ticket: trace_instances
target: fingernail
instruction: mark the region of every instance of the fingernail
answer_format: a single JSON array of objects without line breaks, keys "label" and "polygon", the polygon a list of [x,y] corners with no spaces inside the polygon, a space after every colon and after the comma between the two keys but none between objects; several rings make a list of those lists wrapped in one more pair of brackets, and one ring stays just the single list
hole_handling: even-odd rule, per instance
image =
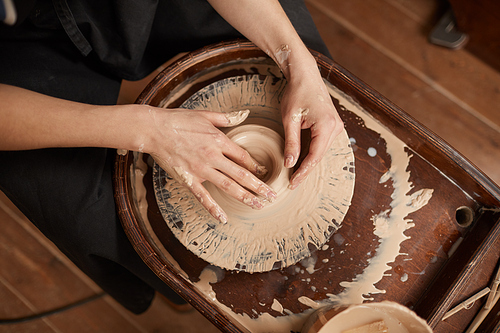
[{"label": "fingernail", "polygon": [[256,168],[256,173],[257,175],[262,177],[266,175],[268,172],[267,168],[265,166],[261,165],[257,165]]},{"label": "fingernail", "polygon": [[228,219],[225,213],[222,209],[221,207],[217,206],[215,208],[215,215],[217,215],[213,217],[216,217],[221,223],[226,224],[228,221]]},{"label": "fingernail", "polygon": [[226,218],[225,214],[219,214],[217,218],[218,218],[218,219],[222,224],[226,224],[228,221],[227,216]]},{"label": "fingernail", "polygon": [[291,155],[287,155],[285,161],[285,167],[288,168],[292,168],[294,164],[294,157]]}]

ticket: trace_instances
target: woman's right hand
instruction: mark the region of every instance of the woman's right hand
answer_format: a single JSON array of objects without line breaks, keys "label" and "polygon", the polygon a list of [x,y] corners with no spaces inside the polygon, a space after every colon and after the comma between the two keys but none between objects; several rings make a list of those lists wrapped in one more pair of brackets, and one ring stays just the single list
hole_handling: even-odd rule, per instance
[{"label": "woman's right hand", "polygon": [[216,127],[228,127],[237,125],[247,118],[249,111],[242,111],[227,113],[178,109],[164,109],[147,106],[141,106],[148,108],[147,113],[149,128],[145,142],[140,145],[142,151],[150,154],[160,166],[170,175],[189,188],[202,205],[209,211],[211,215],[223,223],[227,222],[227,215],[215,201],[201,183],[209,181],[222,190],[239,201],[255,209],[261,209],[265,201],[273,201],[276,197],[275,191],[258,178],[266,172],[265,168],[257,163],[248,152],[233,142],[221,131]]},{"label": "woman's right hand", "polygon": [[190,189],[201,203],[214,217],[222,222],[227,222],[227,216],[202,185],[203,181],[209,181],[231,196],[251,207],[258,209],[263,207],[263,201],[268,200],[272,201],[277,194],[257,177],[265,171],[246,151],[228,139],[217,127],[227,127],[236,125],[244,120],[248,114],[244,112],[234,113],[226,113],[177,109],[164,109],[138,104],[103,106],[73,102],[44,95],[14,86],[0,84],[0,150],[20,150],[63,147],[102,147],[140,151],[150,154],[162,168]]}]

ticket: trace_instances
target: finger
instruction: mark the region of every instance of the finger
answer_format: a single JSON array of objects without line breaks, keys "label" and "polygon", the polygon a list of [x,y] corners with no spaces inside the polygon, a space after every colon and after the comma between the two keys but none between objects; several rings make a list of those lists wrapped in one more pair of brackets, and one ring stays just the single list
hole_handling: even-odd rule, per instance
[{"label": "finger", "polygon": [[204,112],[204,116],[211,121],[214,126],[219,127],[229,127],[236,126],[240,124],[247,119],[248,115],[250,114],[250,110],[242,110],[230,112],[214,112],[208,111]]},{"label": "finger", "polygon": [[232,141],[228,139],[227,145],[223,151],[223,154],[231,160],[238,164],[240,166],[250,171],[258,177],[261,178],[265,176],[268,171],[265,166],[256,161],[248,152],[248,151],[238,145]]},{"label": "finger", "polygon": [[269,186],[265,183],[259,179],[246,169],[227,159],[218,169],[223,171],[227,175],[230,177],[238,184],[253,192],[263,196],[269,201],[272,202],[276,199],[277,195],[275,191]]},{"label": "finger", "polygon": [[314,168],[321,160],[330,147],[337,132],[335,128],[332,132],[328,131],[326,127],[314,124],[311,127],[311,142],[309,148],[309,152],[302,162],[300,166],[292,176],[289,187],[291,189],[295,189],[300,183],[304,181]]},{"label": "finger", "polygon": [[[212,171],[207,178],[207,179],[220,189],[230,196],[234,198],[244,204],[254,209],[261,209],[265,206],[263,200],[259,198],[254,194],[245,189],[241,186],[234,180],[222,173],[212,168],[213,172]],[[248,175],[252,175],[249,172]]]},{"label": "finger", "polygon": [[213,217],[219,221],[224,224],[228,221],[227,215],[211,196],[210,194],[202,184],[197,182],[192,185],[190,189],[195,196],[198,200]]},{"label": "finger", "polygon": [[294,118],[294,115],[286,117],[288,118],[284,120],[285,144],[284,155],[285,160],[284,165],[287,168],[292,168],[296,163],[300,154],[300,149],[301,119]]}]

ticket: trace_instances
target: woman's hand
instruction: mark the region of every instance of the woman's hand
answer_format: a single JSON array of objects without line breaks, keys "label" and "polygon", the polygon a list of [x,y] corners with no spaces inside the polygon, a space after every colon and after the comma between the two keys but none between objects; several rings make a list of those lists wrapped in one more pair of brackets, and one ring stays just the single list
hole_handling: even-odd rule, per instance
[{"label": "woman's hand", "polygon": [[288,88],[282,102],[282,114],[285,131],[285,167],[292,167],[296,164],[300,153],[300,142],[301,129],[310,129],[312,138],[309,148],[309,152],[291,179],[289,188],[294,189],[305,179],[315,165],[319,162],[330,146],[334,137],[342,131],[343,124],[334,107],[321,77],[314,59],[296,32],[278,1],[264,0],[241,0],[237,1],[209,0],[212,6],[233,26],[265,52],[274,59],[288,80]]},{"label": "woman's hand", "polygon": [[228,194],[243,203],[258,210],[263,207],[263,200],[273,201],[277,195],[268,185],[257,178],[266,172],[265,168],[257,163],[248,152],[234,143],[216,127],[226,127],[238,125],[247,118],[249,111],[243,111],[228,113],[174,109],[164,109],[148,107],[148,117],[151,130],[147,140],[142,149],[151,155],[160,166],[172,176],[189,188],[203,206],[217,219],[223,223],[227,222],[227,215],[214,200],[202,184],[205,181],[209,181]]},{"label": "woman's hand", "polygon": [[225,127],[237,125],[247,118],[249,111],[227,113],[157,108],[146,105],[132,105],[98,106],[68,101],[51,97],[17,87],[0,84],[0,149],[5,150],[20,150],[62,147],[102,147],[131,150],[149,153],[164,170],[188,187],[203,205],[214,217],[223,222],[227,221],[227,216],[202,185],[203,180],[209,181],[238,200],[256,209],[262,208],[264,200],[272,201],[276,196],[275,191],[256,177],[265,173],[265,168],[261,166],[243,149],[228,139],[217,127]]},{"label": "woman's hand", "polygon": [[343,130],[343,124],[333,104],[330,96],[315,64],[309,67],[299,68],[293,67],[296,62],[291,65],[287,87],[281,103],[282,118],[285,131],[285,167],[290,168],[295,167],[301,151],[301,129],[311,129],[311,139],[307,154],[296,171],[291,177],[289,188],[294,189],[302,182],[320,161],[330,147],[334,139]]}]

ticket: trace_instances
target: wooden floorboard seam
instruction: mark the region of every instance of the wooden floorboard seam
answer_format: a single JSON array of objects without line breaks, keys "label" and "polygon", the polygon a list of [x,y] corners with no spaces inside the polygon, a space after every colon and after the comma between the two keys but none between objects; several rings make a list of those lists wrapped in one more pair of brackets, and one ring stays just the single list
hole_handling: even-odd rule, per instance
[{"label": "wooden floorboard seam", "polygon": [[[30,302],[21,292],[10,283],[7,280],[6,281],[0,273],[0,283],[3,285],[11,292],[30,310],[35,314],[39,312],[39,308],[38,310],[35,305]],[[56,326],[51,322],[49,318],[43,318],[39,319],[41,320],[52,329],[56,332],[60,332]],[[12,319],[10,318],[1,318],[4,319]]]},{"label": "wooden floorboard seam", "polygon": [[5,204],[4,200],[0,200],[0,208],[16,222],[21,227],[27,232],[41,243],[43,247],[47,249],[51,254],[59,260],[74,274],[79,278],[95,292],[97,293],[102,290],[86,275],[78,268],[64,255],[60,251],[55,245],[46,238],[44,236],[40,236],[40,234],[34,226],[24,218],[22,217]]},{"label": "wooden floorboard seam", "polygon": [[[101,288],[97,286],[94,282],[77,267],[63,254],[59,250],[54,244],[44,237],[40,235],[37,231],[24,216],[22,217],[5,203],[6,197],[2,192],[3,198],[0,198],[0,209],[2,210],[17,223],[20,227],[32,236],[46,249],[55,257],[62,262],[64,266],[68,268],[75,276],[89,286],[91,290],[97,293],[102,292]],[[108,305],[135,328],[141,332],[147,332],[133,317],[129,311],[125,309],[113,299],[109,296],[105,296],[104,300]],[[7,288],[21,300],[29,309],[35,313],[40,311],[13,286],[0,275],[0,283],[4,284]],[[42,318],[50,327],[56,331],[58,331],[54,324],[47,318]]]},{"label": "wooden floorboard seam", "polygon": [[312,0],[307,0],[308,3],[324,13],[333,20],[357,36],[376,50],[383,54],[429,86],[467,112],[479,120],[487,126],[500,133],[500,126],[492,121],[444,87],[436,82],[406,61],[401,57],[381,44],[351,23],[333,11],[329,8]]},{"label": "wooden floorboard seam", "polygon": [[149,332],[134,318],[136,316],[127,310],[110,296],[105,296],[104,299],[107,304],[111,307],[128,322],[135,328],[140,332],[147,333]]},{"label": "wooden floorboard seam", "polygon": [[34,313],[38,313],[38,309],[16,288],[8,281],[4,278],[2,274],[0,274],[0,283],[3,285],[11,292],[30,310]]},{"label": "wooden floorboard seam", "polygon": [[406,7],[400,3],[396,1],[386,0],[387,3],[395,8],[401,12],[406,16],[416,22],[422,25],[425,24],[425,23],[422,18]]}]

